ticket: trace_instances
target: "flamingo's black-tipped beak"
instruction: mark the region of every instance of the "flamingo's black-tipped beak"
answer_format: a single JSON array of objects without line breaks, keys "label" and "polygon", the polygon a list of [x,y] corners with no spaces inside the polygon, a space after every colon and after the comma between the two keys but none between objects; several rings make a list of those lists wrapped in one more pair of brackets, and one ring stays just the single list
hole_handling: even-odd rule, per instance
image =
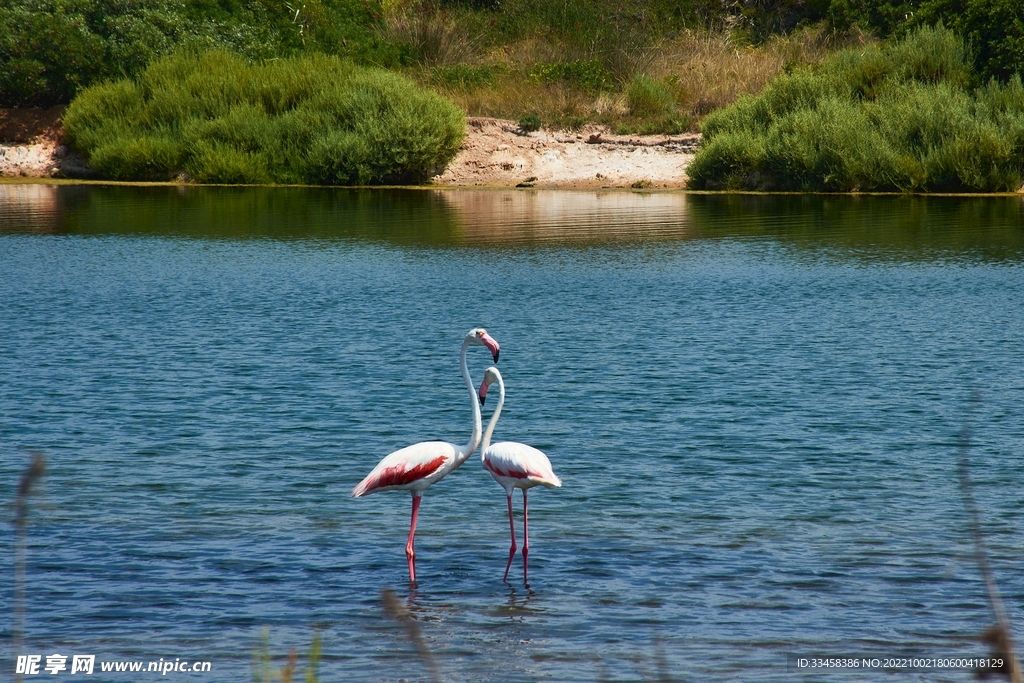
[{"label": "flamingo's black-tipped beak", "polygon": [[498,361],[500,349],[499,344],[488,334],[484,333],[480,338],[484,345],[491,351],[494,362],[497,363]]},{"label": "flamingo's black-tipped beak", "polygon": [[481,383],[478,394],[478,398],[481,406],[485,405],[486,396],[489,386],[486,381]]}]

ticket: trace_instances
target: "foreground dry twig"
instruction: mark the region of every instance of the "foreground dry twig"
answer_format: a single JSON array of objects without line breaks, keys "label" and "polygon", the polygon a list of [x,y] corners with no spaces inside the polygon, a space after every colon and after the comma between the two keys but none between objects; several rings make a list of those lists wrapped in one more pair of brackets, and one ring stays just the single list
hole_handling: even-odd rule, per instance
[{"label": "foreground dry twig", "polygon": [[[23,640],[26,584],[26,534],[28,505],[33,487],[45,472],[45,459],[41,452],[33,452],[31,462],[20,480],[14,505],[15,547],[15,575],[12,636],[14,662],[20,657]],[[23,677],[19,673],[15,680],[20,683]]]},{"label": "foreground dry twig", "polygon": [[981,529],[980,515],[974,499],[969,469],[970,427],[968,423],[962,431],[960,437],[958,470],[961,490],[969,517],[969,522],[975,549],[975,557],[985,584],[989,602],[996,618],[996,624],[984,633],[983,638],[993,648],[993,656],[1004,660],[1004,667],[1000,669],[979,670],[979,674],[983,676],[999,671],[1006,674],[1012,683],[1022,683],[1021,668],[1014,649],[1010,624],[993,575],[988,560]]}]

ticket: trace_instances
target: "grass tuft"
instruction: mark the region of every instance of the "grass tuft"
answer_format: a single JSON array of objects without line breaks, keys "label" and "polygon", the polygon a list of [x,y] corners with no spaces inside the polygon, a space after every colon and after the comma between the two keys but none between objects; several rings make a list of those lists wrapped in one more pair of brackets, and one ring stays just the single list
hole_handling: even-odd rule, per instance
[{"label": "grass tuft", "polygon": [[530,79],[538,83],[562,83],[576,88],[590,95],[595,95],[613,89],[613,81],[612,74],[597,60],[577,60],[566,62],[538,62],[530,72]]},{"label": "grass tuft", "polygon": [[[252,665],[252,676],[254,683],[295,683],[298,672],[298,654],[295,649],[290,650],[285,665],[281,668],[275,670],[272,666],[272,659],[270,651],[270,633],[269,628],[264,627],[261,632],[260,645],[253,651]],[[314,632],[303,677],[304,683],[319,683],[319,665],[322,654],[322,640],[319,632]]]},{"label": "grass tuft", "polygon": [[456,64],[448,66],[440,66],[432,69],[430,79],[431,83],[442,88],[449,88],[462,91],[471,91],[486,86],[491,86],[496,83],[497,69],[489,65],[477,66],[466,64]]},{"label": "grass tuft", "polygon": [[645,75],[639,75],[632,80],[626,90],[626,97],[630,113],[636,116],[649,117],[662,117],[669,114],[674,110],[675,102],[672,94],[666,85]]},{"label": "grass tuft", "polygon": [[426,66],[451,65],[473,59],[478,51],[480,39],[467,30],[466,13],[450,8],[442,8],[436,0],[408,0],[385,6],[386,39],[390,42],[405,46],[411,53],[416,62]]},{"label": "grass tuft", "polygon": [[542,121],[534,112],[521,118],[518,123],[521,130],[528,133],[536,131],[540,129],[542,125]]},{"label": "grass tuft", "polygon": [[45,475],[46,463],[44,455],[39,452],[34,452],[30,464],[20,479],[14,504],[15,549],[14,568],[12,643],[14,659],[19,657],[23,643],[25,611],[27,527],[29,504],[36,483]]}]

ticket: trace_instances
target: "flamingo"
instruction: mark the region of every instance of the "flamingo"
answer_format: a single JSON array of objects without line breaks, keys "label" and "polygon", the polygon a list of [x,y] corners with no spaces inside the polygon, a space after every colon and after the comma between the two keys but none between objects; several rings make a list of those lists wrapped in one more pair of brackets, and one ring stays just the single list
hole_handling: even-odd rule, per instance
[{"label": "flamingo", "polygon": [[414,539],[421,498],[425,490],[464,463],[478,447],[481,437],[481,414],[467,365],[467,349],[471,344],[487,346],[495,362],[499,359],[499,344],[482,328],[474,328],[468,332],[461,347],[460,358],[461,371],[469,393],[473,415],[473,428],[469,443],[463,446],[441,441],[422,442],[400,449],[386,456],[352,491],[353,497],[359,497],[379,491],[392,490],[406,490],[412,493],[412,505],[410,528],[406,549],[411,584],[416,584]]},{"label": "flamingo", "polygon": [[479,401],[483,405],[490,384],[497,382],[499,387],[499,401],[484,433],[481,449],[483,466],[506,491],[511,535],[511,544],[503,581],[507,581],[509,570],[517,548],[512,507],[512,492],[515,487],[523,490],[524,541],[522,550],[524,571],[524,584],[528,584],[528,521],[527,490],[539,484],[549,488],[561,486],[561,480],[553,471],[550,461],[543,452],[526,444],[515,442],[501,442],[490,445],[490,440],[502,409],[505,398],[505,388],[502,377],[497,368],[492,366],[486,369],[479,391]]}]

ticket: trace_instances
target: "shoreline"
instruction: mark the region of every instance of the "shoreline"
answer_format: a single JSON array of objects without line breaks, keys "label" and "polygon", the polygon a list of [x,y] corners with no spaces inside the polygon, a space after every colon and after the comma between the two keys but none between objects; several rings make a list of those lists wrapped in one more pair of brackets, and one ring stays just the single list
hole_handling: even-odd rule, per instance
[{"label": "shoreline", "polygon": [[[684,189],[687,181],[686,170],[700,143],[700,134],[637,136],[616,136],[606,127],[589,124],[578,131],[560,131],[542,130],[526,133],[514,121],[481,117],[466,117],[466,138],[459,151],[443,172],[419,187],[434,189],[468,187],[486,188],[631,189]],[[60,117],[64,108],[56,107],[47,110],[0,109],[0,165],[0,182],[27,180],[117,182],[101,179],[82,156],[72,151],[64,142]],[[167,181],[147,184],[198,185],[194,183]]]},{"label": "shoreline", "polygon": [[681,188],[580,187],[563,186],[559,187],[532,187],[524,188],[495,185],[377,185],[355,186],[301,185],[204,184],[176,181],[122,181],[95,179],[19,176],[0,176],[0,187],[22,185],[67,186],[160,187],[184,189],[195,188],[292,188],[364,190],[379,191],[395,190],[456,192],[463,191],[527,191],[590,192],[624,192],[658,194],[665,193],[691,195],[724,196],[805,196],[865,198],[869,197],[918,198],[1012,198],[1024,199],[1024,188],[1016,192],[907,193],[893,192],[810,192],[742,190],[692,190]]},{"label": "shoreline", "polygon": [[[775,192],[744,190],[686,190],[686,170],[700,144],[701,134],[637,136],[615,136],[605,127],[590,123],[578,131],[550,131],[522,132],[515,121],[482,117],[467,117],[467,135],[459,152],[442,173],[421,185],[351,186],[290,185],[286,187],[343,187],[348,189],[475,190],[539,189],[558,190],[680,191],[693,194],[742,195],[908,196],[917,197],[1022,197],[1024,191],[989,193],[958,192],[938,193],[861,192],[838,193],[818,192]],[[80,155],[70,150],[63,142],[59,116],[62,106],[44,110],[0,110],[0,139],[13,137],[22,139],[0,143],[0,184],[87,184],[129,186],[216,187],[285,187],[280,185],[223,185],[176,181],[120,181],[100,178]]]},{"label": "shoreline", "polygon": [[578,131],[551,131],[523,132],[515,121],[478,117],[466,117],[466,137],[457,155],[442,173],[419,185],[268,185],[210,184],[176,180],[151,181],[103,179],[63,141],[60,120],[62,105],[48,110],[0,110],[0,139],[13,140],[0,142],[0,184],[40,183],[57,185],[72,184],[197,187],[337,187],[371,189],[549,189],[582,190],[679,191],[697,195],[805,195],[871,197],[1022,197],[1024,187],[1008,193],[808,193],[748,190],[698,190],[686,188],[686,171],[700,143],[700,133],[673,135],[615,135],[605,127],[590,123]]}]

